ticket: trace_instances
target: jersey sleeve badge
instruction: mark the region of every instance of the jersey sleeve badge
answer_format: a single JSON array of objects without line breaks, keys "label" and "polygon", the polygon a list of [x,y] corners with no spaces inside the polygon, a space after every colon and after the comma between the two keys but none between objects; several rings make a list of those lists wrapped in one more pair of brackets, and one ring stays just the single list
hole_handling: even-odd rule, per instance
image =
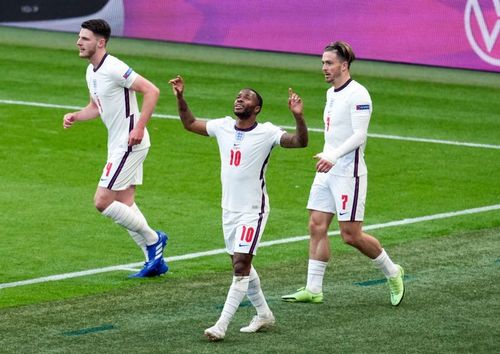
[{"label": "jersey sleeve badge", "polygon": [[124,79],[126,79],[133,73],[133,69],[129,67],[128,69],[123,76]]}]

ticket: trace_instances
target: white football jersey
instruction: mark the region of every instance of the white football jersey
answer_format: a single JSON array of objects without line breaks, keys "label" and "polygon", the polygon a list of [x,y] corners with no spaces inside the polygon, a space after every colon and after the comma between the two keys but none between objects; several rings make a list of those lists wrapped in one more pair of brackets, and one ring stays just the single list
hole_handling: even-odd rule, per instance
[{"label": "white football jersey", "polygon": [[271,151],[273,147],[280,144],[280,138],[286,132],[271,123],[257,123],[250,129],[242,130],[235,127],[236,122],[231,116],[206,122],[208,135],[217,138],[221,160],[222,208],[230,211],[259,213],[269,211],[269,200],[266,187],[265,174]]},{"label": "white football jersey", "polygon": [[[99,65],[95,69],[91,63],[87,68],[86,77],[87,83],[92,99],[99,108],[100,116],[108,131],[108,154],[117,151],[129,151],[128,142],[130,132],[134,127],[140,116],[135,91],[131,90],[130,88],[138,75],[127,65],[117,58],[106,53]],[[140,150],[150,147],[149,133],[145,128],[144,137],[141,143],[133,146],[132,150]]]},{"label": "white football jersey", "polygon": [[[350,79],[346,84],[338,88],[331,87],[327,92],[327,98],[324,113],[324,121],[325,127],[324,134],[325,142],[323,152],[332,152],[348,140],[354,133],[353,126],[364,126],[367,130],[372,111],[372,102],[369,94],[365,87],[355,81]],[[366,142],[360,146],[338,158],[335,165],[329,172],[335,175],[356,177],[367,174],[367,168],[364,159],[364,153]]]}]

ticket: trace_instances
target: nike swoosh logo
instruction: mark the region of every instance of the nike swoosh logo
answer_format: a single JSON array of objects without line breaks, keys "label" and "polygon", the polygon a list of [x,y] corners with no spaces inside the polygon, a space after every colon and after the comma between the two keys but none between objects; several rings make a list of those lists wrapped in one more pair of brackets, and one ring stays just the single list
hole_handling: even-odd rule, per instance
[{"label": "nike swoosh logo", "polygon": [[339,213],[340,216],[344,215],[350,212],[345,212],[343,213]]},{"label": "nike swoosh logo", "polygon": [[239,244],[239,247],[247,247],[250,245],[246,244]]}]

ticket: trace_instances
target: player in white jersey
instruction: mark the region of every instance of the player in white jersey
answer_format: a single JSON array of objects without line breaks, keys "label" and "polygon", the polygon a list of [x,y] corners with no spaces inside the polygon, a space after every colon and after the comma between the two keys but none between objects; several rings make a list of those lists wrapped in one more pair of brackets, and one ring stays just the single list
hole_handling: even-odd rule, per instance
[{"label": "player in white jersey", "polygon": [[196,119],[190,110],[184,98],[184,80],[179,76],[169,81],[177,98],[179,114],[185,129],[198,134],[216,138],[219,146],[221,165],[223,228],[226,249],[231,258],[233,267],[233,278],[221,316],[215,325],[205,330],[204,334],[211,340],[223,340],[230,321],[246,295],[258,312],[249,325],[240,329],[241,332],[252,333],[275,324],[275,318],[266,301],[260,286],[260,279],[252,264],[252,258],[256,253],[269,213],[269,200],[266,189],[265,174],[271,151],[276,146],[295,148],[307,146],[308,138],[307,128],[303,116],[303,104],[300,97],[289,89],[289,108],[296,120],[296,134],[290,134],[270,123],[257,123],[256,118],[262,107],[262,98],[255,90],[246,88],[240,91],[234,103],[233,111],[237,118],[228,117],[207,121]]},{"label": "player in white jersey", "polygon": [[[134,240],[143,251],[146,259],[143,269],[130,277],[143,277],[156,276],[167,272],[168,268],[163,258],[163,251],[168,238],[165,233],[151,229],[142,213],[135,203],[135,186],[142,184],[142,167],[150,146],[149,136],[146,125],[151,117],[159,96],[159,90],[155,85],[135,72],[123,62],[107,53],[106,46],[112,32],[106,21],[98,19],[83,22],[77,43],[80,57],[88,59],[90,63],[87,68],[86,79],[90,94],[90,103],[80,111],[65,114],[63,121],[64,128],[70,128],[75,122],[89,120],[100,116],[108,131],[108,155],[94,199],[95,206],[101,213],[127,229]],[[142,111],[139,112],[135,91],[143,95]]]},{"label": "player in white jersey", "polygon": [[319,160],[316,165],[317,172],[311,190],[307,207],[310,212],[309,228],[310,232],[309,259],[307,281],[306,287],[300,289],[295,293],[283,296],[283,300],[289,302],[304,302],[319,303],[323,302],[322,283],[327,264],[330,258],[330,247],[327,233],[333,217],[336,213],[342,239],[368,257],[372,259],[374,265],[382,271],[388,280],[392,305],[398,306],[404,296],[404,272],[402,267],[393,263],[376,238],[362,231],[367,185],[367,170],[364,158],[364,152],[372,109],[372,103],[368,91],[359,83],[351,79],[349,68],[355,56],[349,44],[342,41],[327,45],[322,56],[323,70],[326,82],[333,86],[327,91],[327,99],[324,112],[325,140],[323,151],[315,156]]}]

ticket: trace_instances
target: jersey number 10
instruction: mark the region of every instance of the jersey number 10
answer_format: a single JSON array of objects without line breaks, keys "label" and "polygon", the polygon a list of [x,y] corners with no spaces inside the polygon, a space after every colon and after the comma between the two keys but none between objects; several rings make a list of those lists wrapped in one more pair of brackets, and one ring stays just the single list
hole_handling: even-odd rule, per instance
[{"label": "jersey number 10", "polygon": [[232,150],[231,148],[230,155],[230,165],[239,166],[241,161],[241,151],[239,150]]}]

